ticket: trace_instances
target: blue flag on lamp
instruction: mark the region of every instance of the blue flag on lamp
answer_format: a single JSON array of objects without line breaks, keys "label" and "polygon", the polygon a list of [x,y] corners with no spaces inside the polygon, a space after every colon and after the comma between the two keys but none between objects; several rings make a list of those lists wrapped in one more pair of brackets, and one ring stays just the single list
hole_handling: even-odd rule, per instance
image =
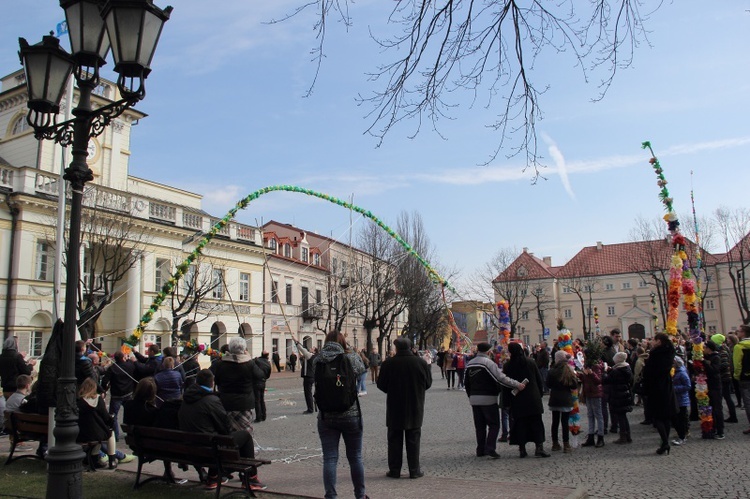
[{"label": "blue flag on lamp", "polygon": [[63,35],[68,33],[68,28],[67,21],[60,21],[56,26],[56,35],[57,37],[61,37]]}]

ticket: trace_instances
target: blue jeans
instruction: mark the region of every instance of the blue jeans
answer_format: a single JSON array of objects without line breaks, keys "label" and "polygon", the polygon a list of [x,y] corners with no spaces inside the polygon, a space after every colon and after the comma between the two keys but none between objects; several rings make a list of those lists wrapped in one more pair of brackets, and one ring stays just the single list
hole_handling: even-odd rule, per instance
[{"label": "blue jeans", "polygon": [[366,384],[367,375],[367,371],[366,371],[360,375],[357,380],[357,392],[360,393],[365,392],[367,391]]},{"label": "blue jeans", "polygon": [[336,491],[337,469],[339,454],[339,442],[342,435],[345,444],[346,454],[349,464],[356,499],[365,498],[365,484],[364,467],[362,455],[362,443],[363,431],[359,417],[355,417],[343,419],[323,419],[319,417],[318,422],[318,430],[323,453],[323,479],[326,499],[334,499],[338,496]]},{"label": "blue jeans", "polygon": [[[595,433],[599,436],[604,436],[604,421],[602,411],[602,398],[593,398],[587,397],[586,399],[588,422],[588,435],[592,435]],[[598,425],[598,428],[595,432],[595,429]]]},{"label": "blue jeans", "polygon": [[114,427],[113,429],[116,441],[119,441],[120,432],[121,432],[118,416],[121,407],[124,402],[132,399],[132,393],[124,397],[111,397],[109,409],[109,413],[113,416],[114,420]]}]

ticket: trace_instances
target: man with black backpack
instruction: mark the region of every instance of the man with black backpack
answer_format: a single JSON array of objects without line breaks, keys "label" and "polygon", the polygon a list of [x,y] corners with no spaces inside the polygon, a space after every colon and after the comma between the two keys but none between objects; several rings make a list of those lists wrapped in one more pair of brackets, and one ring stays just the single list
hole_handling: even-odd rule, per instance
[{"label": "man with black backpack", "polygon": [[366,369],[359,355],[354,351],[347,348],[345,337],[338,331],[331,331],[326,337],[325,343],[318,355],[313,358],[315,401],[318,407],[318,429],[324,459],[323,478],[326,497],[336,497],[336,471],[339,454],[339,441],[343,437],[356,499],[365,498],[364,466],[362,456],[362,438],[363,434],[362,417],[356,390],[357,379]]},{"label": "man with black backpack", "polygon": [[[739,383],[745,409],[748,421],[750,424],[750,326],[743,325],[739,327],[738,334],[740,342],[734,346],[733,353],[734,377]],[[742,432],[747,435],[750,435],[750,427]]]}]

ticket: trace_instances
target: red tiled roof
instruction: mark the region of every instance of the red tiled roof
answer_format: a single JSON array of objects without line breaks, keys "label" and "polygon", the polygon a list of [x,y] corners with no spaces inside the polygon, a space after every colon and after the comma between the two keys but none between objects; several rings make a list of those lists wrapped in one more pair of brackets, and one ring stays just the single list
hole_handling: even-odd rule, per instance
[{"label": "red tiled roof", "polygon": [[[560,267],[554,267],[547,265],[544,261],[525,251],[523,251],[510,265],[493,280],[493,282],[508,281],[515,281],[521,279],[525,280],[550,278],[555,276],[556,272]],[[526,272],[525,276],[519,276],[519,270],[523,268]]]},{"label": "red tiled roof", "polygon": [[[654,240],[591,246],[583,248],[557,272],[557,277],[563,278],[634,273],[668,269],[670,264],[673,251],[672,243],[664,239]],[[686,251],[690,257],[694,255],[696,246],[693,242],[688,241]],[[713,255],[706,253],[704,265],[715,263],[716,259]]]},{"label": "red tiled roof", "polygon": [[723,263],[730,262],[750,261],[750,233],[748,233],[731,249],[726,253],[721,255],[720,259]]}]

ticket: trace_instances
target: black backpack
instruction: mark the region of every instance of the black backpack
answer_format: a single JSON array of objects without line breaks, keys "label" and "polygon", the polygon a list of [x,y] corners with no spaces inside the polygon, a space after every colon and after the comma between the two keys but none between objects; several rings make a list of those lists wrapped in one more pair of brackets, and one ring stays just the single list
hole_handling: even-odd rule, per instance
[{"label": "black backpack", "polygon": [[319,358],[316,364],[314,376],[315,392],[314,397],[319,410],[323,412],[343,412],[349,409],[357,400],[356,375],[349,359],[343,353],[336,355],[331,361],[326,362]]}]

